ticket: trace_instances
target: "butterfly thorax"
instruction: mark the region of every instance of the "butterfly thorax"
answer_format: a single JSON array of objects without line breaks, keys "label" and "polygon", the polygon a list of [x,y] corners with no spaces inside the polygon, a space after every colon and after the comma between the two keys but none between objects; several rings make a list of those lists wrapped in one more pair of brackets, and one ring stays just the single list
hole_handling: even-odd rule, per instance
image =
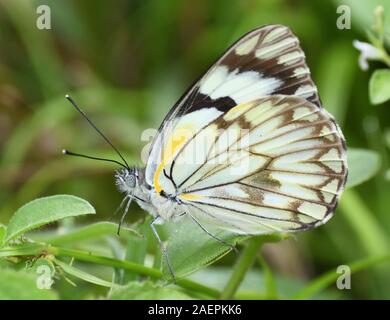
[{"label": "butterfly thorax", "polygon": [[181,216],[183,212],[182,211],[178,212],[179,207],[172,204],[177,204],[176,196],[158,193],[146,182],[145,175],[145,168],[138,168],[134,167],[128,169],[118,170],[115,175],[116,183],[119,190],[135,200],[141,208],[156,217],[159,216],[164,220],[175,220],[175,218]]}]

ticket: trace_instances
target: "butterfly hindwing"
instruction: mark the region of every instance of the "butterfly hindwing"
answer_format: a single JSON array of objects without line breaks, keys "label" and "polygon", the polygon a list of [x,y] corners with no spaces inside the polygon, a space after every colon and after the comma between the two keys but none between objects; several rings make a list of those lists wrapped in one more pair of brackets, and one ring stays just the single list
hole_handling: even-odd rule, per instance
[{"label": "butterfly hindwing", "polygon": [[[305,229],[327,220],[335,208],[339,195],[343,188],[347,172],[345,143],[341,132],[331,116],[324,110],[302,98],[276,95],[259,99],[233,109],[214,120],[195,135],[178,151],[164,170],[169,171],[171,180],[164,176],[160,176],[161,184],[170,189],[169,184],[174,184],[180,198],[186,205],[190,213],[200,220],[207,220],[227,229],[240,233],[261,233],[277,231],[291,231]],[[207,154],[204,158],[189,158],[195,156],[193,146],[203,146],[202,154]],[[229,132],[233,132],[229,140],[223,136]],[[216,130],[223,124],[223,132]]]}]

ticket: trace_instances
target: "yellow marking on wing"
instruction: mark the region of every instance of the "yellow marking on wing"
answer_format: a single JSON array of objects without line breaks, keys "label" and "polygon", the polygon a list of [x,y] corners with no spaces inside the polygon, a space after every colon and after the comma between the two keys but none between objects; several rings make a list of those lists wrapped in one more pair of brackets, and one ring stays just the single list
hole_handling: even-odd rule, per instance
[{"label": "yellow marking on wing", "polygon": [[198,200],[202,198],[202,196],[197,194],[184,193],[184,194],[179,195],[180,198],[186,200],[192,201],[194,200]]},{"label": "yellow marking on wing", "polygon": [[163,152],[162,162],[158,166],[154,175],[153,181],[156,192],[159,193],[163,190],[159,183],[159,178],[161,173],[166,165],[171,161],[178,150],[191,138],[194,133],[194,127],[190,124],[182,124],[179,128],[175,129],[171,137],[167,140],[167,144]]},{"label": "yellow marking on wing", "polygon": [[239,104],[229,110],[223,118],[225,119],[223,120],[229,121],[233,120],[249,109],[254,105],[253,101],[250,102]]},{"label": "yellow marking on wing", "polygon": [[154,178],[154,186],[157,193],[159,193],[163,190],[162,189],[158,182],[159,175],[160,175],[162,170],[166,163],[162,162],[161,163],[158,167],[155,173]]}]

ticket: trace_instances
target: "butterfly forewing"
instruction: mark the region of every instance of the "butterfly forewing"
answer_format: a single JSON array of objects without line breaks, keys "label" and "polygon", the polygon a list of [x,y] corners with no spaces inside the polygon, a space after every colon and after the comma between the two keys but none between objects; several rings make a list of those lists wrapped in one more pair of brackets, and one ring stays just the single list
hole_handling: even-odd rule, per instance
[{"label": "butterfly forewing", "polygon": [[[192,114],[192,119],[202,116],[194,112],[200,110],[209,109],[209,121],[239,104],[269,95],[278,94],[295,95],[307,99],[320,107],[320,103],[316,87],[311,79],[309,69],[306,64],[304,52],[300,47],[298,38],[286,26],[278,25],[270,25],[253,30],[245,35],[228,49],[209,69],[182,97],[169,112],[159,129],[159,133],[153,141],[147,165],[146,179],[152,186],[154,174],[160,162],[166,141],[170,139],[174,128],[184,115]],[[201,128],[202,122],[197,129]]]},{"label": "butterfly forewing", "polygon": [[199,82],[197,90],[193,95],[193,100],[187,107],[186,112],[199,108],[203,108],[205,104],[212,106],[224,111],[239,104],[259,98],[267,95],[278,94],[293,95],[302,97],[320,106],[316,87],[310,77],[310,71],[306,64],[304,53],[300,47],[298,38],[285,26],[273,25],[257,29],[249,33],[232,46],[205,75]]}]

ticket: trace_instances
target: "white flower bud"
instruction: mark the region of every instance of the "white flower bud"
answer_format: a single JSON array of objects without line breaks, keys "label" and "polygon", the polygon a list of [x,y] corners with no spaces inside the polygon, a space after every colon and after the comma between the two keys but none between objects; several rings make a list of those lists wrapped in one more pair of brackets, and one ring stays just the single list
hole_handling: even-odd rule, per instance
[{"label": "white flower bud", "polygon": [[381,55],[381,54],[380,50],[379,50],[371,44],[369,43],[363,42],[356,40],[353,41],[353,46],[360,51],[359,61],[359,65],[362,70],[367,71],[369,67],[368,62],[368,60],[375,60],[380,59]]}]

